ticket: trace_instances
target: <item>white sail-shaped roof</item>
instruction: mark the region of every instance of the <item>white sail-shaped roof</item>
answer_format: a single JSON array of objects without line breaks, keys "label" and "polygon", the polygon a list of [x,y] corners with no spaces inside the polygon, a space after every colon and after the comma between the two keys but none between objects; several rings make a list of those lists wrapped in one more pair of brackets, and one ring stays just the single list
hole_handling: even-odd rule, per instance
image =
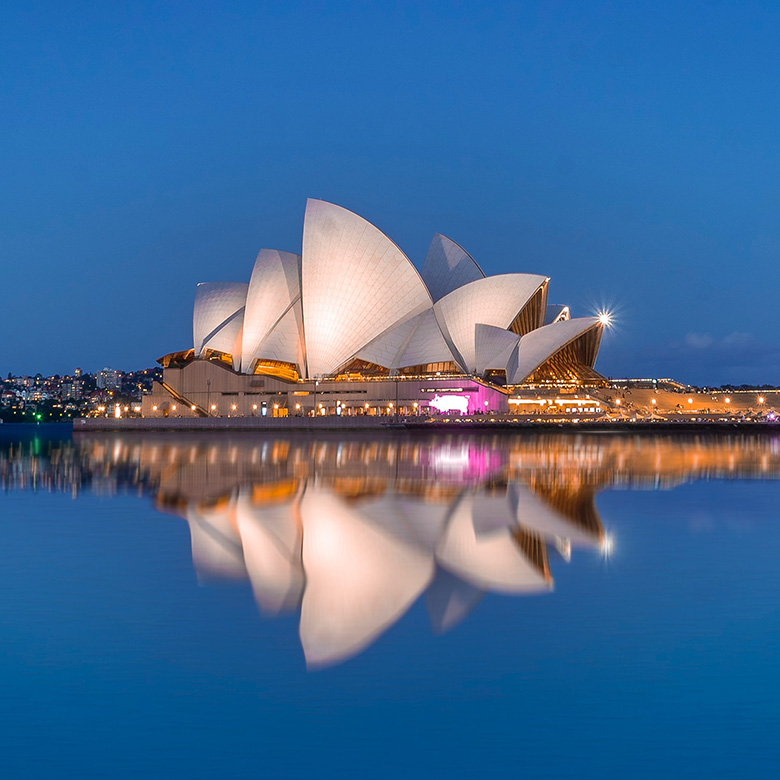
[{"label": "white sail-shaped roof", "polygon": [[437,549],[437,561],[451,572],[473,584],[480,589],[511,593],[549,590],[551,582],[524,554],[513,538],[510,529],[503,525],[490,532],[478,533],[475,528],[473,515],[475,496],[467,494],[463,496],[452,516]]},{"label": "white sail-shaped roof", "polygon": [[412,337],[423,315],[421,314],[410,318],[388,329],[370,342],[357,353],[357,358],[391,369],[396,368],[400,356]]},{"label": "white sail-shaped roof", "polygon": [[422,266],[421,274],[435,302],[454,290],[468,283],[486,276],[473,258],[459,245],[444,235],[437,233],[433,237]]},{"label": "white sail-shaped roof", "polygon": [[405,321],[383,333],[358,352],[357,357],[394,370],[411,366],[453,361],[454,357],[442,334],[432,308]]},{"label": "white sail-shaped roof", "polygon": [[476,357],[475,324],[480,323],[507,329],[529,300],[547,280],[546,276],[527,274],[505,274],[477,280],[455,290],[436,302],[434,310],[443,334],[463,369],[470,373],[476,370]]},{"label": "white sail-shaped roof", "polygon": [[418,273],[406,256],[387,236],[360,216],[334,204],[310,199],[307,203],[303,232],[302,299],[307,358],[307,373],[310,377],[332,373],[388,327],[430,307],[432,300]]},{"label": "white sail-shaped roof", "polygon": [[505,368],[513,350],[521,338],[511,331],[480,323],[475,326],[476,373],[482,374],[488,369],[501,369]]},{"label": "white sail-shaped roof", "polygon": [[[567,305],[547,305],[541,329],[541,309],[546,303],[546,277],[533,274],[509,274],[487,277],[463,248],[443,235],[436,233],[426,256],[421,276],[394,242],[362,217],[339,206],[319,200],[308,200],[304,222],[302,255],[265,249],[257,255],[249,285],[234,283],[210,283],[198,285],[193,322],[194,357],[207,357],[206,349],[232,354],[235,369],[251,374],[259,360],[285,362],[297,366],[299,376],[306,378],[334,375],[355,359],[379,365],[393,372],[411,367],[454,362],[466,373],[483,374],[486,369],[507,367],[508,381],[520,382],[539,351],[545,360],[564,344],[557,343],[563,331],[546,332],[543,328],[571,321]],[[510,327],[534,337],[513,345]],[[595,355],[598,342],[587,346]]]},{"label": "white sail-shaped roof", "polygon": [[303,563],[306,581],[300,616],[300,637],[307,663],[311,666],[329,665],[353,656],[369,644],[404,613],[432,579],[435,565],[430,555],[390,534],[364,518],[346,502],[328,492],[309,486],[301,500],[300,507],[303,524]]},{"label": "white sail-shaped roof", "polygon": [[[297,299],[278,322],[258,348],[256,356],[266,360],[276,360],[295,364],[301,374],[304,363],[304,353],[301,300]],[[248,363],[247,370],[252,370],[252,363]]]},{"label": "white sail-shaped roof", "polygon": [[255,359],[268,356],[259,352],[262,342],[267,338],[274,327],[300,296],[300,255],[276,250],[262,249],[256,259],[247,291],[242,340],[241,359],[241,371],[249,372]]},{"label": "white sail-shaped roof", "polygon": [[567,319],[534,330],[522,337],[517,347],[513,352],[507,366],[507,381],[511,384],[521,383],[560,349],[581,336],[592,328],[601,327],[599,319],[594,317]]},{"label": "white sail-shaped roof", "polygon": [[199,283],[196,292],[193,317],[193,339],[196,358],[206,348],[233,354],[237,364],[248,285],[244,283],[223,282]]},{"label": "white sail-shaped roof", "polygon": [[417,327],[397,362],[397,367],[402,368],[433,363],[448,362],[456,360],[442,333],[433,309],[429,309],[418,317]]}]

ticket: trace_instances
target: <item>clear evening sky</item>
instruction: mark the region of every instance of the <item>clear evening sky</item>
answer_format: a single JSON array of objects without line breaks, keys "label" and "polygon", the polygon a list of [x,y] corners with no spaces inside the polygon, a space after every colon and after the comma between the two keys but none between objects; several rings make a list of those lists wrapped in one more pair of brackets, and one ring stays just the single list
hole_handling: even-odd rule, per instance
[{"label": "clear evening sky", "polygon": [[780,5],[739,2],[681,3],[304,3],[286,2],[160,3],[12,2],[4,6],[0,35],[0,290],[2,305],[1,373],[69,373],[75,368],[145,368],[163,353],[191,347],[191,306],[198,281],[246,281],[261,246],[299,252],[305,197],[328,199],[361,214],[387,233],[419,265],[434,231],[442,232],[464,246],[489,274],[521,270],[550,275],[550,301],[570,304],[576,317],[608,305],[617,310],[618,327],[604,340],[597,368],[612,376],[672,376],[691,383],[780,382],[780,306]]}]

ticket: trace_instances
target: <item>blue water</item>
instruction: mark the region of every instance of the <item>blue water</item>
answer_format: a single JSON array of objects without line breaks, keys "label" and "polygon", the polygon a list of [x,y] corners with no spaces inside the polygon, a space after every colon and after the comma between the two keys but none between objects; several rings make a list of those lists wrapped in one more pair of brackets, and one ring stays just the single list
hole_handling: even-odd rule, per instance
[{"label": "blue water", "polygon": [[[307,666],[295,609],[272,619],[260,614],[248,579],[207,576],[194,564],[189,523],[178,512],[159,509],[159,497],[173,471],[135,470],[116,462],[119,444],[131,452],[135,442],[94,443],[38,439],[5,446],[5,491],[0,497],[0,776],[12,778],[75,777],[569,777],[775,777],[780,751],[779,521],[776,440],[718,441],[703,457],[728,463],[730,451],[750,463],[732,477],[701,472],[696,454],[674,469],[674,483],[648,490],[647,469],[598,488],[594,504],[610,546],[573,547],[570,562],[551,552],[552,590],[523,596],[487,592],[463,620],[443,634],[432,630],[424,595],[358,652],[321,667]],[[503,491],[506,475],[484,464],[441,477],[444,484]],[[30,478],[64,456],[77,461],[80,453],[93,452],[71,481],[52,487]],[[572,479],[617,445],[599,440],[566,476]],[[484,446],[512,462],[512,441],[490,439]],[[255,443],[239,439],[237,460],[248,463]],[[232,455],[217,439],[217,455],[224,468]],[[674,441],[659,448],[663,461],[674,457]],[[651,446],[627,437],[627,453]],[[416,445],[429,453],[442,443],[432,439]],[[388,474],[383,490],[398,489],[398,477]],[[428,470],[423,481],[435,486],[437,477]],[[351,468],[348,458],[330,479]],[[602,478],[618,469],[601,465]],[[519,477],[510,462],[510,481]]]}]

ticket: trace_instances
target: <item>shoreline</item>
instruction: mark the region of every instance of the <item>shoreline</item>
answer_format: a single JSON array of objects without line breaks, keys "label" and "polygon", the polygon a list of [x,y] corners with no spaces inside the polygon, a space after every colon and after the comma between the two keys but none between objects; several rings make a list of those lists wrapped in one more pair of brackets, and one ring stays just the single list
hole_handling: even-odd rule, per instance
[{"label": "shoreline", "polygon": [[724,433],[745,432],[766,434],[780,433],[780,422],[717,420],[695,421],[609,421],[586,420],[561,422],[533,420],[474,419],[426,420],[373,417],[271,418],[237,418],[79,418],[73,421],[72,432],[209,432],[218,431],[307,432],[402,431],[411,432],[522,431],[545,432],[638,433]]}]

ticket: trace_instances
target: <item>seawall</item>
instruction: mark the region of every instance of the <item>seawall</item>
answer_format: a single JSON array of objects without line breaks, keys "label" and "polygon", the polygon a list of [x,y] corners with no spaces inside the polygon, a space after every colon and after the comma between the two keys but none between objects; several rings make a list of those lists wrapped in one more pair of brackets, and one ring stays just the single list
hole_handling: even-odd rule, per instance
[{"label": "seawall", "polygon": [[73,421],[73,432],[88,431],[215,431],[219,430],[238,431],[324,431],[383,430],[390,418],[367,416],[343,417],[331,416],[329,417],[282,417],[276,418],[250,417],[140,418],[80,418]]},{"label": "seawall", "polygon": [[162,418],[81,418],[73,421],[73,432],[191,431],[195,432],[212,431],[330,431],[335,432],[396,430],[456,433],[470,431],[533,431],[541,433],[563,432],[626,433],[678,433],[682,435],[697,433],[767,433],[780,434],[779,422],[706,420],[652,421],[623,421],[583,420],[576,422],[545,422],[538,420],[510,420],[491,417],[442,420],[436,419],[376,417],[372,416],[342,417],[317,417],[258,418],[254,417]]}]

